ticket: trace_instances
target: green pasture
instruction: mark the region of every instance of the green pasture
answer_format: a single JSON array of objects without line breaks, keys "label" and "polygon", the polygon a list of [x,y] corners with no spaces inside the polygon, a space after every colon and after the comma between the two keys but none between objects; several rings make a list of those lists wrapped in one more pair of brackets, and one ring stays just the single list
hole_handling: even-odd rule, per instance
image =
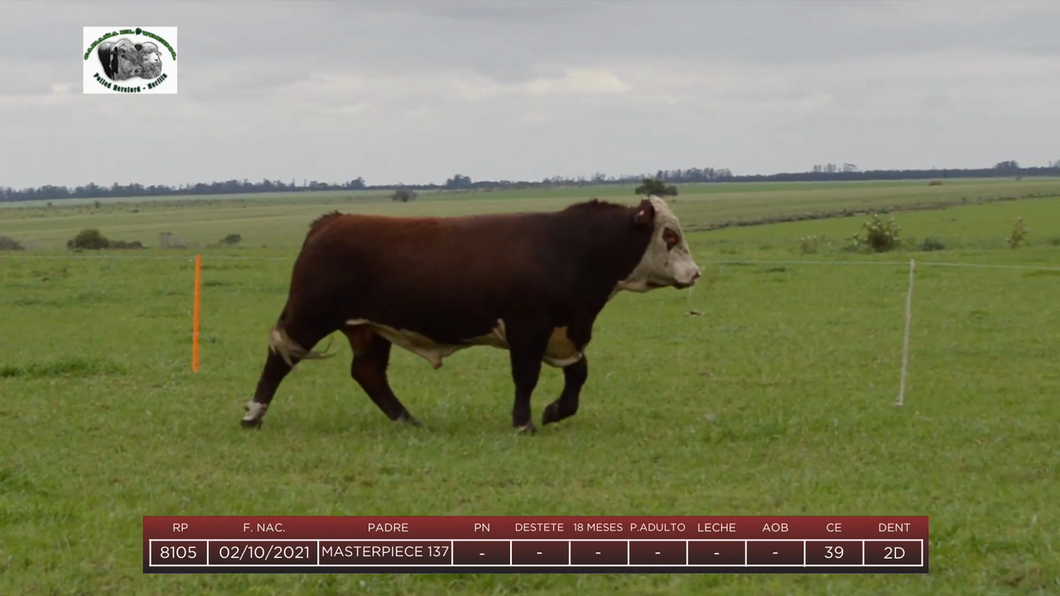
[{"label": "green pasture", "polygon": [[[419,357],[395,349],[390,372],[395,391],[425,428],[391,424],[349,377],[349,348],[335,335],[336,358],[302,363],[283,384],[259,432],[242,431],[239,422],[265,359],[267,331],[283,306],[291,264],[309,221],[326,210],[443,214],[556,208],[592,196],[632,202],[632,190],[610,188],[538,196],[492,193],[469,196],[424,195],[415,203],[312,197],[222,199],[0,209],[0,233],[21,240],[28,250],[0,256],[0,594],[626,594],[651,595],[1060,594],[1060,406],[1060,310],[1060,198],[1024,199],[894,214],[910,246],[875,256],[844,251],[844,240],[859,231],[865,216],[689,233],[690,245],[705,274],[696,289],[617,296],[599,317],[588,353],[590,374],[577,416],[530,436],[517,435],[509,425],[513,391],[506,352],[482,347],[457,353],[437,372]],[[223,575],[147,576],[140,569],[143,515],[510,515],[929,515],[931,574],[911,575],[494,575]],[[673,206],[688,229],[719,221],[822,210],[1060,193],[1060,180],[812,185],[685,187]],[[165,230],[202,245],[197,249],[88,252],[65,257],[64,242],[85,227],[98,227],[109,237],[155,244]],[[906,404],[896,408],[910,258],[917,260]],[[193,254],[203,254],[201,371],[190,373]],[[535,417],[560,391],[562,374],[546,367],[532,403]],[[1004,242],[1021,216],[1031,231],[1026,244],[1013,250]],[[205,248],[231,232],[244,238],[235,249]],[[931,235],[945,248],[928,252],[916,248]],[[1024,266],[1028,268],[959,267],[951,264]]]},{"label": "green pasture", "polygon": [[[225,195],[163,199],[101,200],[99,206],[55,201],[52,206],[18,204],[0,208],[0,236],[11,236],[31,250],[59,250],[83,228],[98,228],[109,238],[159,246],[158,235],[164,231],[204,247],[232,233],[241,234],[244,247],[299,247],[310,222],[323,213],[334,210],[391,215],[439,216],[497,212],[554,210],[595,197],[629,203],[637,200],[632,187],[607,186],[562,189],[455,193],[424,192],[415,202],[398,203],[377,192],[332,192],[274,195]],[[973,202],[1007,197],[1060,196],[1060,178],[1031,178],[1020,180],[946,180],[942,186],[929,186],[927,181],[751,184],[747,183],[684,185],[672,206],[689,232],[713,223],[732,220],[755,220],[774,216],[837,210]]]}]

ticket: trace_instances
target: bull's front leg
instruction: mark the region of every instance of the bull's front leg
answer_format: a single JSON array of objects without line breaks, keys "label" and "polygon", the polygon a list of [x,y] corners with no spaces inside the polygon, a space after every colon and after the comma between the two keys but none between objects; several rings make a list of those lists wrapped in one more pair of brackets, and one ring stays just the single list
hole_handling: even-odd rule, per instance
[{"label": "bull's front leg", "polygon": [[513,426],[523,432],[532,433],[537,432],[532,420],[531,397],[538,382],[542,366],[542,360],[546,351],[552,328],[545,326],[525,326],[508,323],[507,328],[512,376],[515,387],[515,396],[512,414]]},{"label": "bull's front leg", "polygon": [[572,323],[567,331],[567,336],[574,345],[575,351],[581,355],[580,359],[573,363],[563,367],[564,385],[560,397],[545,408],[542,417],[542,425],[558,422],[572,416],[578,411],[579,405],[580,393],[588,377],[588,366],[587,357],[584,352],[592,338],[592,318],[588,317]]},{"label": "bull's front leg", "polygon": [[580,392],[588,377],[587,357],[583,354],[580,360],[563,368],[564,384],[560,397],[545,408],[542,417],[542,425],[561,421],[573,415],[577,412],[579,405]]}]

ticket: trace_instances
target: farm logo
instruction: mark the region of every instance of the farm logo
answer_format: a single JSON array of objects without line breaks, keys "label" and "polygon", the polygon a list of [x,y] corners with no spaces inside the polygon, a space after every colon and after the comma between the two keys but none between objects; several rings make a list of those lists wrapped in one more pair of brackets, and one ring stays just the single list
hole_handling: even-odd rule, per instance
[{"label": "farm logo", "polygon": [[177,94],[177,27],[137,28],[83,27],[84,45],[83,94],[142,94],[146,93],[163,94]]}]

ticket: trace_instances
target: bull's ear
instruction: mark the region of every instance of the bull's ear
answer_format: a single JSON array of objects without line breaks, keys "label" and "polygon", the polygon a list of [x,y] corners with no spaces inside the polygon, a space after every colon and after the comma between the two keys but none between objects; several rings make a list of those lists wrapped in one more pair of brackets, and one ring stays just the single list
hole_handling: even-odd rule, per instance
[{"label": "bull's ear", "polygon": [[654,207],[649,200],[644,200],[633,210],[633,224],[637,227],[651,229],[653,225],[655,215],[655,211]]}]

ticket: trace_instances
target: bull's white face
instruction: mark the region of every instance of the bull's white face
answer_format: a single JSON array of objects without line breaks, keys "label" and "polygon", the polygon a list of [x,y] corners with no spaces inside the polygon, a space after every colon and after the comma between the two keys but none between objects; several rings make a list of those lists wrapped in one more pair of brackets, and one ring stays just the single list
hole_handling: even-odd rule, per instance
[{"label": "bull's white face", "polygon": [[688,288],[694,286],[700,275],[700,270],[693,259],[685,239],[678,220],[665,201],[652,195],[649,199],[654,209],[654,227],[651,240],[640,262],[626,279],[619,282],[615,289],[637,292],[645,292],[664,287]]}]

